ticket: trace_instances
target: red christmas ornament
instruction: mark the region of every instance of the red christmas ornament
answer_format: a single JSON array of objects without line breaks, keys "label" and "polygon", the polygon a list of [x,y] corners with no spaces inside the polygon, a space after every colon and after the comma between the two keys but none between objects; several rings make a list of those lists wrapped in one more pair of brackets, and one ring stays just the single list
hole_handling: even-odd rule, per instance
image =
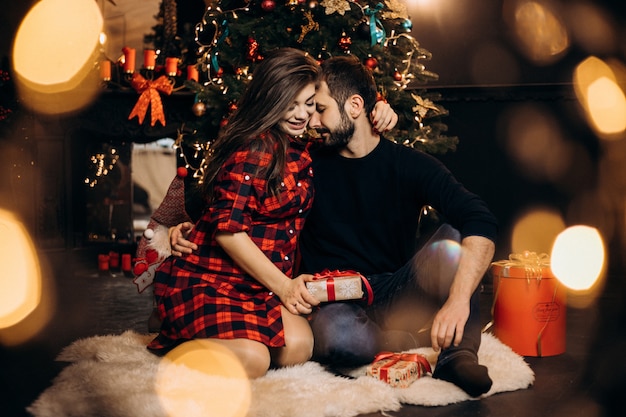
[{"label": "red christmas ornament", "polygon": [[185,178],[188,174],[188,170],[184,167],[178,167],[177,170],[177,176],[180,178]]},{"label": "red christmas ornament", "polygon": [[234,111],[238,108],[237,104],[233,103],[231,103],[228,108],[229,113],[235,112]]},{"label": "red christmas ornament", "polygon": [[273,11],[275,8],[276,4],[274,0],[263,0],[261,3],[261,7],[263,11],[269,12]]},{"label": "red christmas ornament", "polygon": [[348,51],[352,45],[352,41],[350,37],[345,34],[347,33],[343,32],[342,35],[339,40],[338,43],[339,48],[344,51]]},{"label": "red christmas ornament", "polygon": [[219,128],[223,128],[228,124],[228,120],[227,118],[223,118],[220,122],[219,126],[221,127]]},{"label": "red christmas ornament", "polygon": [[253,37],[249,37],[247,43],[248,49],[247,54],[247,58],[250,60],[255,61],[262,60],[263,58],[260,53],[259,50],[259,45],[257,41]]},{"label": "red christmas ornament", "polygon": [[365,62],[365,66],[373,70],[378,66],[378,62],[376,59],[376,58],[369,56],[371,57],[366,58]]},{"label": "red christmas ornament", "polygon": [[402,81],[403,77],[402,73],[396,70],[393,75],[394,80],[400,82],[398,81]]}]

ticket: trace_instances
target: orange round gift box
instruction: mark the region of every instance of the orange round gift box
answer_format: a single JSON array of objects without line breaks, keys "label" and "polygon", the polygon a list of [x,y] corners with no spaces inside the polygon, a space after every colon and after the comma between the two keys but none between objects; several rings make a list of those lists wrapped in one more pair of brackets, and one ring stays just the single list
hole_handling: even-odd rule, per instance
[{"label": "orange round gift box", "polygon": [[496,337],[522,356],[554,356],[565,352],[566,338],[566,295],[565,288],[554,276],[549,267],[530,268],[525,266],[511,265],[507,262],[494,262],[491,266],[491,271],[494,281],[494,306],[493,310],[494,332]]}]

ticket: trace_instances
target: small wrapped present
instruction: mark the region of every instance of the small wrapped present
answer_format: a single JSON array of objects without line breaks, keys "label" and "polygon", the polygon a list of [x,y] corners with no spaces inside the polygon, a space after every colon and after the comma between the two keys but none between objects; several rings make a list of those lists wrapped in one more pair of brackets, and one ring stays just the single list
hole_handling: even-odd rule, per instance
[{"label": "small wrapped present", "polygon": [[366,289],[368,306],[373,300],[373,292],[366,278],[354,271],[330,271],[326,270],[314,275],[314,281],[310,281],[306,283],[307,289],[321,302],[328,302],[344,300],[359,300],[364,298],[363,285]]},{"label": "small wrapped present", "polygon": [[387,383],[393,387],[402,388],[406,388],[413,382],[427,373],[432,373],[431,368],[429,363],[425,356],[415,353],[403,353],[381,352],[376,357],[373,363],[368,366],[366,371],[368,376],[371,376]]}]

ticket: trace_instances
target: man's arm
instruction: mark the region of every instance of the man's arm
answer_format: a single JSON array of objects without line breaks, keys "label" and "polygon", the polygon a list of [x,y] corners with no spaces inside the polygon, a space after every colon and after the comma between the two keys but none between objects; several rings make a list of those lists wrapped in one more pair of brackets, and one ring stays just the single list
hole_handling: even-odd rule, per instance
[{"label": "man's arm", "polygon": [[489,239],[479,236],[468,236],[461,241],[461,252],[458,269],[453,280],[447,300],[435,316],[431,333],[432,347],[436,350],[447,348],[452,344],[456,346],[460,343],[463,336],[465,325],[469,317],[470,309],[470,298],[480,283],[492,260],[495,252],[495,243]]}]

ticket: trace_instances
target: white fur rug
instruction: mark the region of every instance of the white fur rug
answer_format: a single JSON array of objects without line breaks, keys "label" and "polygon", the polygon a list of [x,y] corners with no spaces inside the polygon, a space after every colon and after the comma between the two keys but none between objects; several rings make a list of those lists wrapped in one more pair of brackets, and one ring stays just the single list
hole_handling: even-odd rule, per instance
[{"label": "white fur rug", "polygon": [[[27,410],[35,417],[170,417],[174,416],[267,417],[349,417],[361,414],[399,410],[403,404],[439,406],[472,399],[455,385],[426,376],[416,381],[409,388],[392,388],[385,383],[365,375],[365,367],[352,372],[356,379],[340,377],[325,371],[318,363],[310,362],[297,366],[271,371],[264,377],[251,381],[224,376],[208,375],[183,365],[176,365],[165,380],[156,377],[161,359],[148,352],[144,346],[153,336],[128,331],[120,335],[98,336],[79,340],[64,349],[58,357],[58,361],[71,362]],[[534,383],[534,373],[523,359],[489,333],[484,333],[478,361],[488,367],[494,385],[485,397],[500,392],[525,389]],[[421,348],[413,351],[425,354],[433,366],[436,356],[430,348]],[[197,401],[188,395],[194,388],[201,393],[202,401]]]}]

